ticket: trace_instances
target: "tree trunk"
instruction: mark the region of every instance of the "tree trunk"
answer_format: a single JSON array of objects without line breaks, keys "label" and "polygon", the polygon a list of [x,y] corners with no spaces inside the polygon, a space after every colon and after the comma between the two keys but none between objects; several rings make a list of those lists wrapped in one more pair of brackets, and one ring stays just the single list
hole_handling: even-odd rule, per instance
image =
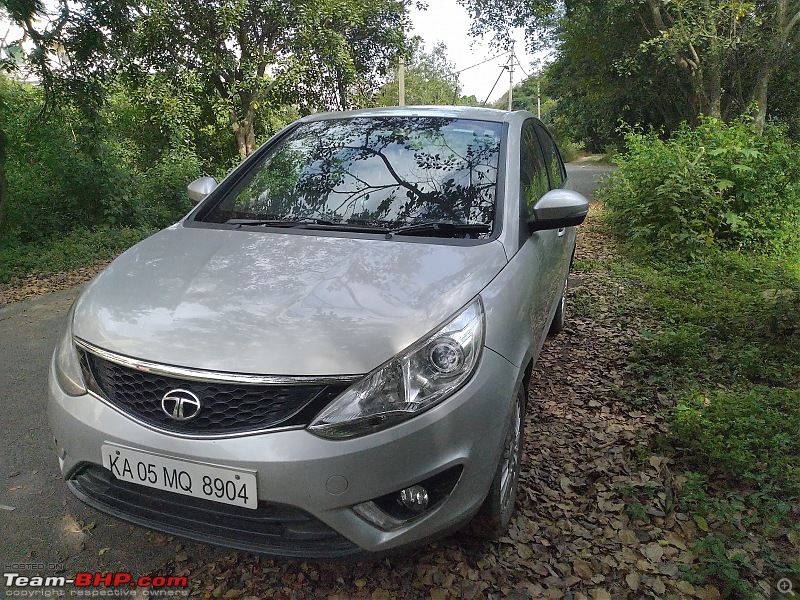
[{"label": "tree trunk", "polygon": [[254,130],[255,109],[252,100],[243,98],[244,110],[244,118],[240,119],[234,110],[229,111],[229,119],[233,133],[236,139],[240,160],[244,160],[248,156],[256,149],[256,144]]},{"label": "tree trunk", "polygon": [[768,64],[764,63],[759,70],[756,86],[753,92],[752,100],[755,104],[752,116],[757,132],[762,133],[765,126],[767,113],[768,88],[771,75],[771,70]]},{"label": "tree trunk", "polygon": [[703,75],[703,91],[704,95],[703,110],[704,114],[718,119],[722,119],[721,101],[722,95],[722,74],[721,61],[719,57],[715,56],[707,62]]},{"label": "tree trunk", "polygon": [[240,160],[244,160],[248,156],[254,151],[256,147],[253,123],[245,120],[243,120],[232,126],[232,127],[236,140]]},{"label": "tree trunk", "polygon": [[336,81],[337,89],[339,100],[339,105],[342,110],[348,110],[347,90],[343,80],[343,75],[340,69],[336,69]]}]

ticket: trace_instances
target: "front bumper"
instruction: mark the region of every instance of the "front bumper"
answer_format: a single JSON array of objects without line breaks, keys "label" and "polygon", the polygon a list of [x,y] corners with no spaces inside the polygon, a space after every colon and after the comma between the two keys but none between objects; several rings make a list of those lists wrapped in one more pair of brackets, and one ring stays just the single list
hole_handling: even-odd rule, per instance
[{"label": "front bumper", "polygon": [[[142,426],[90,395],[70,397],[59,388],[51,364],[49,418],[58,448],[61,470],[74,493],[87,503],[128,521],[213,544],[284,556],[310,557],[339,556],[361,552],[381,552],[412,544],[463,524],[477,512],[488,491],[500,453],[519,369],[486,347],[474,377],[453,396],[419,416],[381,432],[350,440],[327,441],[300,429],[221,439],[182,439]],[[86,474],[102,475],[101,447],[105,443],[119,444],[171,457],[256,471],[259,508],[297,510],[311,517],[343,538],[331,553],[299,538],[290,544],[294,550],[267,537],[248,542],[234,527],[226,534],[180,523],[166,511],[152,510],[143,518],[136,493],[127,494],[123,486],[113,491],[119,501],[112,506],[87,489]],[[357,516],[351,507],[409,486],[459,464],[464,470],[450,495],[436,507],[397,529],[385,531]],[[201,507],[217,513],[226,511],[226,505],[200,500]],[[228,512],[227,521],[247,518],[248,509],[246,513]]]}]

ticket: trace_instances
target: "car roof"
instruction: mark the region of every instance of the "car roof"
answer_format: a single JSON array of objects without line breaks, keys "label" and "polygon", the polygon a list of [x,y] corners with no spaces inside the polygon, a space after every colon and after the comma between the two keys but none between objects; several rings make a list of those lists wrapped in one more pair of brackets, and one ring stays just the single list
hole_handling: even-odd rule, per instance
[{"label": "car roof", "polygon": [[362,117],[387,117],[391,116],[424,117],[446,117],[497,122],[508,122],[513,120],[531,118],[532,114],[526,111],[508,111],[489,108],[465,106],[427,106],[382,107],[347,111],[339,111],[318,113],[307,116],[300,120],[305,122]]}]

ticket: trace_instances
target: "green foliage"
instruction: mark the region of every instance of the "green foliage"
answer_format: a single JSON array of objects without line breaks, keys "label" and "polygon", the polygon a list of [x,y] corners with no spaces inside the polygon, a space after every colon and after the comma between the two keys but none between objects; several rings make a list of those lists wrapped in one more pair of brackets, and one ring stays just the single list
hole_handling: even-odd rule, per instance
[{"label": "green foliage", "polygon": [[24,244],[67,233],[77,228],[120,227],[162,227],[175,221],[190,208],[184,186],[200,174],[199,159],[180,137],[180,129],[169,121],[169,114],[161,110],[145,116],[146,106],[136,105],[119,92],[101,113],[88,116],[68,106],[59,109],[46,118],[41,115],[42,92],[37,88],[3,82],[0,87],[4,100],[0,122],[8,137],[7,158],[8,194],[5,204],[4,237]]},{"label": "green foliage", "polygon": [[[173,88],[165,88],[153,79],[134,91],[117,82],[106,105],[100,112],[87,114],[68,105],[55,109],[44,118],[41,111],[43,94],[40,88],[12,83],[4,79],[0,81],[0,127],[8,136],[5,167],[8,185],[0,225],[0,280],[5,282],[32,273],[69,270],[118,253],[146,235],[179,219],[191,207],[186,196],[186,184],[201,174],[201,160],[192,148],[202,142],[205,133],[194,134],[202,118],[189,110],[190,102]],[[206,146],[208,162],[221,162],[226,156],[213,156]]]},{"label": "green foliage", "polygon": [[560,136],[558,131],[551,131],[556,139],[561,156],[564,162],[568,163],[577,160],[581,155],[581,149],[578,145],[562,136]]},{"label": "green foliage", "polygon": [[113,257],[154,232],[148,228],[116,228],[102,227],[94,230],[78,229],[65,235],[42,240],[38,242],[25,244],[14,240],[3,240],[0,244],[0,282],[4,283],[32,275],[54,272],[69,271],[102,260]]},{"label": "green foliage", "polygon": [[548,125],[562,137],[579,142],[591,152],[599,154],[618,145],[622,138],[616,128],[619,120],[642,123],[671,132],[682,120],[692,120],[696,115],[684,95],[691,79],[674,64],[659,60],[651,54],[640,52],[639,46],[653,31],[646,26],[648,9],[641,3],[621,2],[614,0],[593,0],[573,3],[568,18],[563,20],[556,60],[545,69],[542,78],[542,93],[555,100],[548,111]]},{"label": "green foliage", "polygon": [[704,118],[698,128],[682,127],[666,141],[635,128],[625,128],[626,151],[617,157],[619,169],[612,177],[610,185],[599,194],[610,211],[610,221],[618,236],[676,256],[698,256],[711,247],[759,252],[787,252],[797,248],[796,230],[800,225],[800,162],[796,160],[800,147],[791,142],[780,127],[767,127],[761,136],[745,118],[728,125],[716,119]]},{"label": "green foliage", "polygon": [[272,107],[297,106],[305,113],[321,109],[346,108],[363,103],[373,92],[391,57],[406,47],[403,33],[404,5],[393,0],[300,0],[288,3],[275,0],[206,2],[195,0],[139,0],[131,7],[121,5],[108,9],[108,3],[101,0],[83,0],[84,11],[98,15],[104,25],[110,16],[119,18],[112,30],[122,38],[120,54],[115,58],[116,68],[138,74],[155,73],[173,77],[190,76],[200,83],[218,111],[228,119],[241,159],[252,152],[261,133],[255,127]]},{"label": "green foliage", "polygon": [[750,257],[723,251],[687,265],[658,263],[627,266],[623,275],[637,280],[638,309],[653,323],[652,329],[645,330],[635,342],[629,367],[636,376],[650,388],[677,390],[680,396],[696,387],[758,385],[784,386],[791,382],[800,382],[800,321],[793,319],[800,309],[800,276],[795,258]]},{"label": "green foliage", "polygon": [[697,557],[697,564],[692,570],[689,579],[694,582],[702,583],[710,580],[718,583],[723,597],[727,598],[734,597],[750,598],[755,596],[755,592],[751,585],[743,578],[743,572],[751,568],[745,553],[731,551],[726,545],[725,537],[715,534],[707,534],[692,548]]},{"label": "green foliage", "polygon": [[800,52],[795,52],[780,65],[770,82],[770,103],[769,110],[770,116],[778,122],[786,124],[790,135],[794,140],[800,140]]},{"label": "green foliage", "polygon": [[[419,38],[415,38],[412,42],[412,52],[407,61],[405,75],[405,97],[406,105],[447,105],[452,104],[477,105],[478,101],[473,97],[464,97],[459,95],[458,82],[455,66],[448,58],[446,46],[441,42],[437,43],[429,53],[425,51]],[[397,106],[399,99],[399,86],[395,67],[393,77],[381,87],[373,103],[378,106]]]},{"label": "green foliage", "polygon": [[551,40],[562,11],[562,3],[555,0],[507,0],[500,2],[493,0],[458,0],[458,3],[467,8],[473,20],[471,30],[472,34],[481,37],[493,33],[495,42],[506,47],[511,40],[511,33],[514,28],[524,26],[529,45],[536,47]]},{"label": "green foliage", "polygon": [[714,582],[726,597],[755,597],[755,591],[748,581],[759,578],[753,572],[755,559],[767,566],[776,577],[800,576],[800,561],[794,559],[790,551],[782,560],[772,548],[760,546],[754,553],[754,536],[774,539],[783,533],[791,540],[797,538],[800,527],[792,522],[790,502],[775,497],[770,487],[765,491],[752,489],[745,493],[734,491],[712,494],[708,477],[698,472],[690,472],[682,476],[683,482],[678,493],[678,505],[681,511],[692,515],[698,531],[699,540],[691,547],[696,559],[684,577],[693,583]]},{"label": "green foliage", "polygon": [[568,136],[596,154],[621,141],[614,127],[618,119],[646,124],[671,133],[685,120],[695,125],[701,113],[729,120],[752,109],[754,101],[761,104],[754,113],[761,126],[765,117],[776,118],[791,127],[792,135],[798,136],[798,43],[800,39],[800,6],[795,2],[705,2],[697,0],[670,1],[576,0],[561,3],[548,0],[510,0],[500,3],[489,0],[458,0],[473,14],[473,31],[479,34],[494,33],[501,43],[508,43],[512,27],[525,26],[528,47],[540,48],[543,42],[556,50],[556,60],[547,71],[547,81],[542,90],[557,101],[549,123],[569,131]]},{"label": "green foliage", "polygon": [[800,390],[757,387],[745,392],[715,392],[707,394],[689,394],[681,400],[676,409],[675,432],[682,445],[691,450],[697,459],[722,470],[730,477],[754,486],[767,487],[774,493],[790,497],[800,493]]}]

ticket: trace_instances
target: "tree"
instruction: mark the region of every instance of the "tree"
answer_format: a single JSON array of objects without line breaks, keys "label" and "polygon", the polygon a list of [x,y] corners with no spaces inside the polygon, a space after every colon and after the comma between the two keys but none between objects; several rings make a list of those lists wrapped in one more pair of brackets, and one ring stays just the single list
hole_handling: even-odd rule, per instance
[{"label": "tree", "polygon": [[[446,45],[439,41],[428,54],[424,49],[421,38],[412,39],[410,57],[407,61],[405,76],[406,103],[410,105],[428,105],[457,104],[477,105],[476,97],[461,97],[458,85],[458,77],[454,65],[448,58]],[[375,100],[378,106],[393,106],[398,104],[399,92],[397,78],[395,77],[382,86]]]},{"label": "tree", "polygon": [[[257,111],[266,104],[297,104],[306,112],[320,108],[347,108],[353,96],[359,96],[359,81],[375,81],[390,59],[404,44],[402,25],[405,15],[402,3],[395,0],[219,0],[212,2],[197,0],[142,0],[125,11],[129,18],[121,32],[126,35],[125,54],[127,64],[144,71],[157,71],[175,74],[185,71],[193,72],[217,94],[225,110],[242,159],[256,148],[255,126]],[[92,13],[102,8],[107,0],[85,0],[84,4]]]},{"label": "tree", "polygon": [[[0,16],[5,16],[13,24],[23,28],[30,24],[33,16],[41,8],[38,0],[0,0]],[[5,226],[5,208],[8,186],[6,168],[8,138],[0,122],[0,232]],[[0,56],[0,77],[6,72],[14,70],[17,66],[17,61],[5,56]],[[5,102],[4,95],[0,93],[0,116],[5,112]],[[0,51],[5,51],[10,45],[18,45],[19,41],[15,41],[5,47],[0,47]]]},{"label": "tree", "polygon": [[499,2],[495,0],[459,0],[457,2],[466,8],[473,20],[471,31],[474,35],[481,37],[490,34],[502,45],[508,48],[511,41],[509,32],[514,28],[523,27],[526,31],[526,44],[529,49],[536,50],[546,45],[554,43],[559,21],[565,10],[569,11],[574,0],[510,0]]},{"label": "tree", "polygon": [[770,115],[774,118],[788,126],[790,135],[795,139],[800,140],[800,52],[794,52],[774,73],[769,80],[770,94]]},{"label": "tree", "polygon": [[[13,59],[0,62],[0,70],[10,73],[18,70],[28,71],[37,78],[44,93],[44,102],[39,112],[42,117],[53,107],[57,98],[65,105],[78,98],[84,101],[75,103],[89,119],[85,121],[88,129],[98,130],[98,77],[103,71],[100,57],[110,48],[114,47],[113,40],[107,48],[103,43],[109,40],[107,36],[85,36],[86,31],[94,31],[85,14],[72,12],[68,0],[61,0],[56,4],[46,4],[40,0],[0,0],[0,13],[19,30],[19,39],[11,41],[14,51]],[[0,227],[4,225],[3,215],[7,189],[6,166],[8,134],[0,127]],[[97,136],[90,135],[79,138],[97,163],[101,153]],[[72,60],[66,60],[68,50],[72,52]],[[31,50],[27,51],[24,46],[27,41]]]},{"label": "tree", "polygon": [[737,56],[746,53],[755,58],[756,76],[751,82],[750,101],[758,104],[754,115],[757,126],[762,130],[766,118],[769,79],[786,57],[789,49],[800,41],[800,2],[789,0],[734,1],[686,0],[679,2],[669,2],[665,0],[646,0],[656,30],[644,46],[663,52],[692,76],[694,94],[700,112],[719,118],[723,117],[724,71],[735,68]]},{"label": "tree", "polygon": [[[608,64],[619,70],[643,72],[646,65],[672,77],[685,98],[679,103],[688,108],[683,117],[692,120],[700,114],[726,118],[738,115],[752,103],[758,105],[754,114],[757,126],[763,128],[768,108],[769,81],[797,54],[800,41],[800,0],[643,0],[636,2],[621,0],[566,0],[563,4],[554,0],[511,0],[506,3],[493,3],[488,0],[460,0],[471,12],[475,19],[474,31],[480,33],[493,32],[503,40],[509,25],[525,25],[529,33],[529,46],[544,41],[568,44],[571,34],[595,32],[611,43],[608,52],[599,47],[602,60],[595,61],[599,70],[607,70]],[[674,66],[682,71],[683,76],[674,76]],[[631,29],[624,29],[618,24],[627,22]],[[616,37],[608,37],[608,31],[615,31]]]},{"label": "tree", "polygon": [[763,130],[767,115],[770,81],[779,72],[790,63],[798,64],[797,58],[800,53],[800,3],[796,0],[759,1],[752,6],[756,16],[763,24],[759,31],[760,42],[757,46],[755,58],[758,65],[757,76],[751,97],[751,101],[756,103],[754,118],[757,128]]},{"label": "tree", "polygon": [[[545,123],[549,122],[549,114],[553,109],[555,105],[555,101],[544,93],[545,81],[544,71],[540,73],[528,76],[513,87],[512,106],[513,110],[526,110],[538,115],[540,105],[541,107],[542,119]],[[508,91],[507,91],[491,105],[495,108],[502,109],[506,109],[508,105]]]},{"label": "tree", "polygon": [[573,139],[582,141],[589,151],[601,152],[621,140],[617,128],[620,120],[630,123],[642,123],[670,133],[684,120],[694,121],[696,114],[691,103],[691,76],[671,61],[640,50],[641,43],[649,38],[649,32],[638,8],[611,0],[594,0],[573,8],[569,18],[564,20],[559,35],[561,41],[555,62],[549,66],[543,79],[543,93],[559,99],[550,116],[552,122]]}]

